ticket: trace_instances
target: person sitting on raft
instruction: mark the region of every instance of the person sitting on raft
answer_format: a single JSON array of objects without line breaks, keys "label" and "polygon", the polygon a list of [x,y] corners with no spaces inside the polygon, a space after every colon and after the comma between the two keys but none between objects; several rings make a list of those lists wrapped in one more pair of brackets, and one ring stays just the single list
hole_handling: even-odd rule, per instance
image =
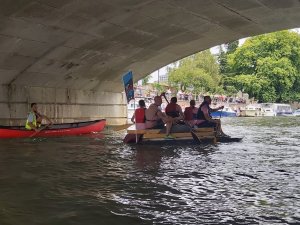
[{"label": "person sitting on raft", "polygon": [[218,136],[224,136],[229,137],[222,131],[221,124],[221,120],[219,119],[212,119],[211,112],[214,112],[224,108],[224,106],[220,106],[220,107],[214,109],[210,108],[211,101],[211,97],[209,96],[205,96],[204,99],[203,103],[200,106],[197,113],[197,118],[199,121],[197,122],[197,126],[200,127],[214,127],[216,130]]},{"label": "person sitting on raft", "polygon": [[170,135],[171,128],[173,121],[173,119],[172,118],[167,116],[166,114],[162,112],[160,107],[162,103],[162,99],[161,96],[155,96],[154,99],[154,103],[150,105],[148,109],[147,108],[145,112],[146,120],[146,128],[149,129],[149,128],[154,129],[163,129],[166,123],[166,139],[174,139],[174,137]]},{"label": "person sitting on raft", "polygon": [[173,123],[178,123],[179,121],[184,119],[184,115],[181,106],[177,104],[177,97],[172,97],[169,104],[167,106],[165,110],[165,113],[169,116],[173,118],[174,118]]},{"label": "person sitting on raft", "polygon": [[48,125],[52,125],[53,124],[51,120],[46,116],[41,114],[38,112],[38,108],[36,103],[32,103],[31,106],[31,110],[28,115],[27,122],[26,120],[25,128],[29,130],[33,130],[38,131],[38,129],[41,125],[43,119],[45,119],[48,123]]},{"label": "person sitting on raft", "polygon": [[135,111],[131,119],[132,122],[136,124],[136,128],[137,130],[141,130],[146,129],[146,123],[145,125],[146,119],[145,114],[146,108],[145,101],[143,100],[139,100],[139,108],[137,109],[135,109]]},{"label": "person sitting on raft", "polygon": [[195,107],[196,103],[195,100],[191,100],[190,102],[190,106],[185,108],[184,115],[185,122],[191,127],[193,127],[196,123],[197,125],[197,115],[198,109],[199,108]]}]

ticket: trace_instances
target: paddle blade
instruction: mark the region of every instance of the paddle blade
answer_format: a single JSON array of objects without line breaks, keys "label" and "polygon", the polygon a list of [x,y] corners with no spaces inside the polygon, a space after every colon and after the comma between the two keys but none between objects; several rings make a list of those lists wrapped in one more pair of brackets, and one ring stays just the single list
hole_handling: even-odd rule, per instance
[{"label": "paddle blade", "polygon": [[123,140],[124,143],[136,143],[136,139],[138,143],[139,142],[140,142],[142,138],[143,135],[141,134],[127,134]]},{"label": "paddle blade", "polygon": [[199,144],[202,143],[202,142],[194,131],[191,131],[191,134],[195,142]]}]

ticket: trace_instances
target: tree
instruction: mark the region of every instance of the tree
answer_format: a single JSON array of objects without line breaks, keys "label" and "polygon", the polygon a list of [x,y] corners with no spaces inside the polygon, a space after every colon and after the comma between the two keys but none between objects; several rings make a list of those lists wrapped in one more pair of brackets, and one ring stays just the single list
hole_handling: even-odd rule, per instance
[{"label": "tree", "polygon": [[268,101],[283,102],[294,100],[299,97],[300,89],[300,37],[297,33],[289,31],[281,31],[273,33],[266,34],[250,38],[240,47],[236,49],[233,53],[229,54],[227,58],[228,65],[231,71],[233,71],[234,77],[230,78],[225,76],[224,83],[228,85],[232,85],[236,87],[242,87],[251,97],[255,97],[260,101],[264,102]]},{"label": "tree", "polygon": [[150,79],[150,75],[147,76],[142,79],[142,85],[147,85]]},{"label": "tree", "polygon": [[234,53],[238,47],[239,45],[239,40],[237,40],[232,42],[224,44],[225,52],[223,49],[222,45],[220,45],[220,49],[218,57],[218,62],[220,66],[220,73],[223,75],[230,76],[232,73],[231,69],[228,65],[228,58],[227,60],[228,55]]},{"label": "tree", "polygon": [[230,42],[226,44],[225,45],[227,50],[226,52],[227,54],[231,54],[235,52],[239,46],[239,40],[235,40],[237,41]]},{"label": "tree", "polygon": [[185,58],[179,61],[179,66],[169,69],[169,81],[171,84],[179,86],[182,91],[184,91],[188,88],[192,89],[193,91],[198,93],[203,92],[213,92],[217,89],[220,82],[219,67],[214,56],[207,50]]},{"label": "tree", "polygon": [[225,74],[227,71],[227,55],[225,51],[224,51],[222,46],[220,44],[219,49],[218,60],[220,71],[221,74]]}]

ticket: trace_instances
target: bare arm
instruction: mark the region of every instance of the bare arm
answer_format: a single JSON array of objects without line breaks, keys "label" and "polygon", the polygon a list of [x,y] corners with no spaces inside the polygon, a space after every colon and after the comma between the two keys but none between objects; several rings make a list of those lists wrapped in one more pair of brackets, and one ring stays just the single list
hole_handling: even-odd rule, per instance
[{"label": "bare arm", "polygon": [[172,122],[173,120],[173,118],[168,116],[164,113],[162,111],[158,111],[157,114],[157,116],[161,119],[163,119],[161,120],[165,123]]},{"label": "bare arm", "polygon": [[214,109],[211,109],[212,112],[215,112],[219,110],[224,108],[224,106],[221,106]]},{"label": "bare arm", "polygon": [[48,117],[44,115],[39,115],[43,118],[41,119],[45,119],[46,120],[48,125],[52,125],[53,123]]},{"label": "bare arm", "polygon": [[181,107],[178,105],[179,116],[180,117],[178,118],[183,120],[184,118],[185,117]]},{"label": "bare arm", "polygon": [[131,118],[131,120],[134,124],[135,122],[135,114],[134,112]]},{"label": "bare arm", "polygon": [[215,120],[213,119],[209,116],[209,111],[208,107],[204,106],[203,105],[201,109],[205,118],[205,120],[215,123],[219,123]]}]

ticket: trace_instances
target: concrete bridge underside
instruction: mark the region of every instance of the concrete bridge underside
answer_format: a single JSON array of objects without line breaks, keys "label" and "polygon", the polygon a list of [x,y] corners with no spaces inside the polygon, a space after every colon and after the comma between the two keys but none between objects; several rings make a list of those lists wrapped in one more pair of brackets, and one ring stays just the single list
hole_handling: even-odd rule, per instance
[{"label": "concrete bridge underside", "polygon": [[299,27],[300,17],[300,0],[142,0],[7,0],[0,0],[0,117],[0,124],[23,124],[31,102],[38,102],[42,111],[58,122],[62,122],[102,118],[107,118],[109,124],[120,124],[126,122],[126,105],[122,91],[121,75],[132,69],[136,80],[167,64],[197,52],[213,46],[241,38],[284,29]]}]

